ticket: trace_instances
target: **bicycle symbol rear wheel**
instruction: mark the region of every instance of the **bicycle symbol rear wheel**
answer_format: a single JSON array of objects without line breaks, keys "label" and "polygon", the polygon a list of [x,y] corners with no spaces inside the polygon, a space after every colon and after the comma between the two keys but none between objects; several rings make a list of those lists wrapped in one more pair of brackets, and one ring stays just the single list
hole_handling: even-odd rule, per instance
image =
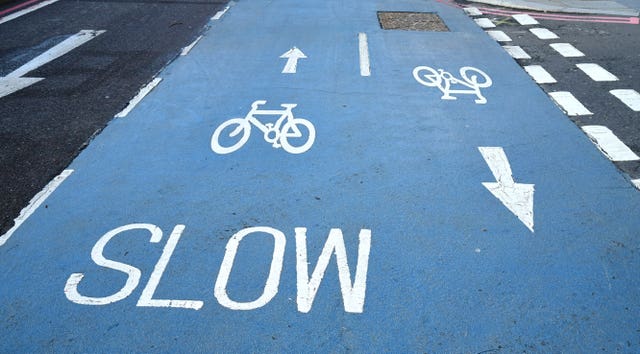
[{"label": "bicycle symbol rear wheel", "polygon": [[[224,122],[219,126],[217,127],[212,136],[211,141],[211,149],[218,154],[226,154],[234,152],[244,145],[248,140],[250,135],[251,127],[250,123],[245,118],[233,118]],[[237,142],[225,147],[220,142],[221,135],[224,129],[229,127],[233,127],[237,125],[234,130],[225,135],[222,135],[223,139],[225,142],[231,138],[235,138],[237,135],[242,134]]]},{"label": "bicycle symbol rear wheel", "polygon": [[[285,123],[282,129],[280,137],[280,142],[284,150],[292,154],[298,154],[306,152],[314,143],[316,133],[315,128],[311,122],[303,118],[293,118]],[[304,131],[301,131],[300,126],[303,126],[309,132],[305,142],[298,146],[294,146],[298,141],[294,143],[290,143],[289,138],[302,138],[304,135]]]},{"label": "bicycle symbol rear wheel", "polygon": [[438,72],[434,69],[430,67],[426,66],[417,66],[413,71],[413,75],[416,80],[421,84],[428,87],[436,87],[441,85],[442,78]]}]

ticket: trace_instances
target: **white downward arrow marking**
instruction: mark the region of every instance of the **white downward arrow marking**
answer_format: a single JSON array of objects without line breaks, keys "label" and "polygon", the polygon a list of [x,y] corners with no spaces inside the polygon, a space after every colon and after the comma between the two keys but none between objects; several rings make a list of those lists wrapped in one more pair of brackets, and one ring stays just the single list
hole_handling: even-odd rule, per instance
[{"label": "white downward arrow marking", "polygon": [[295,47],[294,47],[279,57],[288,59],[281,73],[296,73],[297,65],[298,60],[302,58],[307,58],[305,54],[302,51]]},{"label": "white downward arrow marking", "polygon": [[66,39],[7,75],[6,77],[0,77],[0,98],[22,89],[44,79],[42,78],[23,78],[22,76],[32,71],[49,62],[54,60],[85,43],[106,31],[102,31],[88,30],[83,30]]},{"label": "white downward arrow marking", "polygon": [[509,162],[502,147],[478,147],[479,150],[492,172],[497,182],[483,182],[482,184],[512,212],[517,216],[520,221],[524,223],[531,232],[534,232],[533,205],[534,184],[527,184],[515,183],[510,166]]}]

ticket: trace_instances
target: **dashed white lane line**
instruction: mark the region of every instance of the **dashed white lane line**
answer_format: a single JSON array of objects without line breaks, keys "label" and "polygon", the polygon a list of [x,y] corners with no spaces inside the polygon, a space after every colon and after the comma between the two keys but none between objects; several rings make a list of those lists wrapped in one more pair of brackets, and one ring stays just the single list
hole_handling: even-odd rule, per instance
[{"label": "dashed white lane line", "polygon": [[636,188],[640,190],[640,179],[634,179],[636,180],[631,180],[631,181],[635,186]]},{"label": "dashed white lane line", "polygon": [[551,47],[564,57],[581,57],[586,55],[580,51],[572,45],[568,43],[554,43],[549,45],[551,46]]},{"label": "dashed white lane line", "polygon": [[557,83],[557,80],[550,74],[540,65],[529,65],[523,67],[528,74],[533,78],[536,83],[541,84],[548,84]]},{"label": "dashed white lane line", "polygon": [[545,28],[532,28],[528,30],[533,34],[540,39],[545,40],[554,39],[558,39],[559,37],[553,32]]},{"label": "dashed white lane line", "polygon": [[186,47],[184,47],[180,55],[182,56],[186,56],[195,46],[201,40],[203,36],[201,34],[196,40]]},{"label": "dashed white lane line", "polygon": [[479,8],[474,7],[467,7],[463,9],[466,14],[470,16],[480,16],[484,14],[478,9]]},{"label": "dashed white lane line", "polygon": [[217,12],[211,19],[214,20],[220,20],[224,15],[230,8],[232,5],[233,7],[233,2],[231,2],[222,10]]},{"label": "dashed white lane line", "polygon": [[359,45],[359,52],[360,68],[360,72],[361,76],[371,76],[370,65],[369,53],[368,46],[367,37],[366,33],[358,33]]},{"label": "dashed white lane line", "polygon": [[14,226],[6,233],[0,237],[0,246],[4,245],[7,241],[15,232],[38,208],[64,181],[68,176],[72,174],[74,170],[69,169],[64,171],[45,186],[44,189],[34,196],[26,207],[21,211],[19,216],[14,221]]},{"label": "dashed white lane line", "polygon": [[631,109],[636,112],[640,111],[640,93],[632,89],[616,89],[609,92],[616,97]]},{"label": "dashed white lane line", "polygon": [[126,117],[135,106],[152,90],[157,86],[162,79],[156,76],[151,82],[141,89],[137,95],[130,101],[126,108],[122,110],[122,111],[115,115],[116,118],[121,118]]},{"label": "dashed white lane line", "polygon": [[539,22],[529,15],[527,14],[516,14],[511,16],[521,25],[535,25],[539,24]]},{"label": "dashed white lane line", "polygon": [[604,126],[596,125],[582,126],[583,131],[590,137],[601,151],[612,161],[633,161],[640,160],[640,157],[637,155],[618,138],[611,130]]},{"label": "dashed white lane line", "polygon": [[508,42],[513,40],[506,34],[502,31],[496,30],[489,30],[485,32],[495,40],[499,42]]},{"label": "dashed white lane line", "polygon": [[594,114],[590,111],[579,101],[569,92],[563,91],[559,91],[557,92],[550,92],[549,94],[554,101],[558,104],[562,110],[566,112],[567,115],[572,116],[590,115]]},{"label": "dashed white lane line", "polygon": [[617,77],[599,65],[594,63],[581,63],[575,65],[586,74],[593,80],[598,82],[605,81],[618,81]]},{"label": "dashed white lane line", "polygon": [[0,24],[10,21],[17,18],[34,11],[59,1],[60,0],[48,0],[39,3],[35,5],[22,10],[11,14],[4,17],[0,18]]},{"label": "dashed white lane line", "polygon": [[485,29],[488,28],[495,28],[496,26],[490,19],[486,18],[477,18],[479,19],[474,19],[474,20],[478,26]]},{"label": "dashed white lane line", "polygon": [[515,59],[531,59],[531,57],[519,46],[503,46],[504,49]]}]

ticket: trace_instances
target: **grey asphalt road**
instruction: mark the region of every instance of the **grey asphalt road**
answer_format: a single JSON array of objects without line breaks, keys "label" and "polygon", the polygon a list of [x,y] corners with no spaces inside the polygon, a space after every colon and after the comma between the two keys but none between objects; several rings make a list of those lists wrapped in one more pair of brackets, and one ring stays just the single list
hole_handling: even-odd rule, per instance
[{"label": "grey asphalt road", "polygon": [[[0,234],[6,232],[29,200],[66,167],[96,133],[101,131],[141,88],[149,82],[157,72],[178,55],[181,49],[191,43],[204,29],[208,21],[227,2],[220,0],[183,1],[121,0],[95,1],[62,0],[0,25],[0,77],[4,76],[80,30],[105,30],[103,34],[24,76],[45,78],[40,82],[0,99]],[[0,13],[21,4],[21,1],[0,3]]]}]

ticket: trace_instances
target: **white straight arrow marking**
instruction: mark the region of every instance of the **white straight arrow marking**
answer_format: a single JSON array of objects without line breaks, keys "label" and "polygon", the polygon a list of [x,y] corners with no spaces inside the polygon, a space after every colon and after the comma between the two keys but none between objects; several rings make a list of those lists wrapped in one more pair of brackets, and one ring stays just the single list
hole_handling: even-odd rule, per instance
[{"label": "white straight arrow marking", "polygon": [[294,47],[282,55],[281,54],[280,58],[286,58],[288,59],[281,73],[290,73],[288,74],[296,73],[298,60],[302,58],[307,58],[307,56],[300,50],[296,47]]},{"label": "white straight arrow marking", "polygon": [[478,147],[479,150],[492,172],[497,182],[483,182],[482,184],[512,212],[532,232],[534,232],[533,205],[534,184],[527,184],[515,183],[512,174],[511,167],[502,147]]},{"label": "white straight arrow marking", "polygon": [[106,31],[102,30],[98,31],[92,30],[83,30],[70,37],[36,57],[17,69],[10,73],[5,77],[0,77],[0,98],[27,87],[40,81],[44,78],[23,78],[22,76],[38,68],[43,65],[60,57]]}]

